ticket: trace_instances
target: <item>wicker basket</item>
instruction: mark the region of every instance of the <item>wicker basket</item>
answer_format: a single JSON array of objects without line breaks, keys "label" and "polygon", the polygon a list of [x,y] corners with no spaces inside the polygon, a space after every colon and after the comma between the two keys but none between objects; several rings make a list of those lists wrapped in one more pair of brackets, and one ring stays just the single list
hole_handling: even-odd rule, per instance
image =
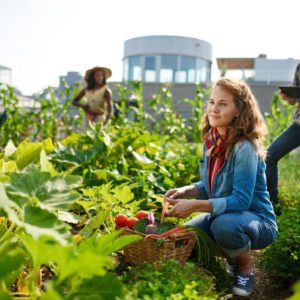
[{"label": "wicker basket", "polygon": [[124,230],[124,235],[140,234],[143,238],[143,239],[128,245],[124,247],[124,255],[127,262],[133,264],[138,265],[147,262],[154,262],[162,259],[169,260],[178,260],[181,264],[185,262],[191,253],[196,241],[196,232],[188,230],[177,234],[176,233],[169,236],[163,240],[151,237],[144,239],[146,235],[129,229]]}]

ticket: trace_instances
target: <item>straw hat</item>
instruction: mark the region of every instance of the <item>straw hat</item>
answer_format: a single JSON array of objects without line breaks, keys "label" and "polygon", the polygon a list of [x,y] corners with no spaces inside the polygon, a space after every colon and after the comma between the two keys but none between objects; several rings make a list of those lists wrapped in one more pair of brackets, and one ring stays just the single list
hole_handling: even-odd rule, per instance
[{"label": "straw hat", "polygon": [[104,67],[100,67],[96,66],[96,67],[90,69],[86,71],[84,79],[86,80],[84,81],[87,81],[91,74],[95,72],[100,70],[103,71],[105,78],[106,79],[107,79],[112,76],[112,71],[108,68]]}]

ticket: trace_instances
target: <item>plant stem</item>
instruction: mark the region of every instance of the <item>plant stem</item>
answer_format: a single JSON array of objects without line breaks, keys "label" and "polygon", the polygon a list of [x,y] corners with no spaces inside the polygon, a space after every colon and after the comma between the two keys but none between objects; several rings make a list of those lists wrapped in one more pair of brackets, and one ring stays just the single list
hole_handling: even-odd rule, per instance
[{"label": "plant stem", "polygon": [[0,240],[0,244],[4,243],[7,238],[11,233],[16,226],[15,222],[14,224],[13,222],[6,232],[1,238]]}]

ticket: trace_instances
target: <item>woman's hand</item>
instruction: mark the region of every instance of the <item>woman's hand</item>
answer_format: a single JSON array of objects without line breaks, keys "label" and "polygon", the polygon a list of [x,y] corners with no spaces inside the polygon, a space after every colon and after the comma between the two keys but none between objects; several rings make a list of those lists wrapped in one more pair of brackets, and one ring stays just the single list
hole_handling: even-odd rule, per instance
[{"label": "woman's hand", "polygon": [[168,216],[184,218],[188,217],[190,214],[196,211],[197,211],[197,207],[199,203],[199,200],[194,200],[178,199],[174,199],[166,198],[166,202],[167,200],[173,206],[171,209],[167,210],[166,215]]},{"label": "woman's hand", "polygon": [[177,198],[184,198],[186,195],[186,187],[180,187],[182,188],[177,188],[168,190],[165,195],[164,198],[176,199]]},{"label": "woman's hand", "polygon": [[291,105],[294,105],[295,104],[297,100],[292,98],[281,92],[279,93],[281,98],[286,101]]},{"label": "woman's hand", "polygon": [[176,199],[180,198],[181,199],[189,197],[196,198],[196,199],[200,197],[200,194],[198,188],[194,185],[188,185],[190,186],[186,186],[179,188],[171,189],[167,191],[164,197],[165,198]]}]

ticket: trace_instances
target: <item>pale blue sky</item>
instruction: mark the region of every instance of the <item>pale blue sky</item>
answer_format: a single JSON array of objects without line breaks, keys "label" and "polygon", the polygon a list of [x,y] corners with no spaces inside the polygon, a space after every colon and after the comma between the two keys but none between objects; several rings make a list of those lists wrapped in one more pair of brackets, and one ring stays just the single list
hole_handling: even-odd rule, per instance
[{"label": "pale blue sky", "polygon": [[[300,40],[299,36],[300,22],[300,2],[296,0],[225,0],[106,0],[0,0],[0,64],[13,68],[12,83],[26,94],[30,94],[50,85],[58,86],[59,75],[65,75],[67,71],[78,71],[82,73],[87,69],[95,65],[103,65],[111,67],[113,71],[112,81],[120,81],[122,77],[123,44],[126,39],[146,35],[172,35],[187,36],[202,39],[211,43],[213,47],[213,57],[255,57],[262,53],[267,54],[268,58],[274,58],[283,59],[291,57],[300,59]],[[214,60],[213,76],[216,76]]]}]

